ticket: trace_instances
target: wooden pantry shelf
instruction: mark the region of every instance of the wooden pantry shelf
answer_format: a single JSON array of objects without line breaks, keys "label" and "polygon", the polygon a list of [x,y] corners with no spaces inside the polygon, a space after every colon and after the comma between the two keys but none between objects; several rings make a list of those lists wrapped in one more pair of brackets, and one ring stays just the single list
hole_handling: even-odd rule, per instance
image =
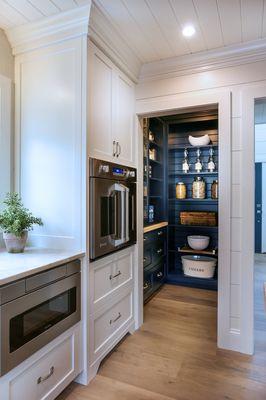
[{"label": "wooden pantry shelf", "polygon": [[157,223],[150,225],[144,227],[144,233],[145,233],[155,230],[162,228],[166,226],[168,226],[168,222],[166,221],[158,223]]},{"label": "wooden pantry shelf", "polygon": [[217,255],[218,251],[218,249],[217,248],[213,249],[214,248],[208,248],[204,250],[195,250],[191,248],[188,246],[184,246],[182,247],[178,247],[178,252],[183,253],[188,253],[207,255]]}]

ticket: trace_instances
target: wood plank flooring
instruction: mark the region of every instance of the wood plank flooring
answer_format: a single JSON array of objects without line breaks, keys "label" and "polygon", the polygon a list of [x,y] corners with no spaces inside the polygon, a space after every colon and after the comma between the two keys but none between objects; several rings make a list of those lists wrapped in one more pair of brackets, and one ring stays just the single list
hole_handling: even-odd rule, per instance
[{"label": "wood plank flooring", "polygon": [[216,324],[217,300],[215,292],[167,285],[145,306],[145,322],[141,329],[133,335],[128,335],[124,340],[103,363],[97,376],[87,388],[73,383],[59,396],[58,400],[202,400],[266,400],[266,335],[265,312],[263,296],[263,283],[266,279],[266,263],[259,266],[259,271],[255,283],[258,290],[256,300],[256,354],[252,357],[232,352],[216,349]]}]

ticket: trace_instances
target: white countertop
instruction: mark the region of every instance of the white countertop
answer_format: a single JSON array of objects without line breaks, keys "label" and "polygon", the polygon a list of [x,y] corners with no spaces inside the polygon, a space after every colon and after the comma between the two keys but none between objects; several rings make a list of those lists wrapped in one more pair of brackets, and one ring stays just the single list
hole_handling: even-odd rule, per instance
[{"label": "white countertop", "polygon": [[80,258],[85,256],[85,253],[80,251],[70,251],[39,248],[26,248],[24,253],[14,254],[7,253],[5,249],[0,249],[0,286],[28,276],[57,266],[63,263],[69,262],[75,259]]}]

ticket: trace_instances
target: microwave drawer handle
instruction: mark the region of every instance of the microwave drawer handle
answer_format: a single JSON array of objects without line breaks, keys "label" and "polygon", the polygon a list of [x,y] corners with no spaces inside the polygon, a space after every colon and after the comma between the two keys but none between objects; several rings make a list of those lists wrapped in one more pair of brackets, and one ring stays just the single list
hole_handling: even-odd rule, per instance
[{"label": "microwave drawer handle", "polygon": [[119,312],[117,317],[113,319],[110,319],[109,324],[110,322],[110,326],[111,325],[117,321],[121,318],[122,314]]},{"label": "microwave drawer handle", "polygon": [[41,384],[43,382],[47,380],[53,375],[55,370],[54,366],[53,365],[50,369],[49,373],[45,376],[43,377],[39,377],[37,380],[37,384]]}]

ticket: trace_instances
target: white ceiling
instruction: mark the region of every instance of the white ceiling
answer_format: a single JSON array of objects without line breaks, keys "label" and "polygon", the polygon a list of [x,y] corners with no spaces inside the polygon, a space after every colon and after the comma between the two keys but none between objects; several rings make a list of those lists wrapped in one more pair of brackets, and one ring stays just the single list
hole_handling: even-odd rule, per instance
[{"label": "white ceiling", "polygon": [[[177,56],[199,52],[234,44],[238,44],[266,37],[266,0],[94,0],[95,5],[103,12],[126,43],[130,46],[141,63],[145,63]],[[196,27],[196,33],[193,37],[185,39],[182,35],[182,27],[191,22]]]},{"label": "white ceiling", "polygon": [[6,29],[25,24],[25,23],[35,21],[51,15],[52,15],[88,4],[89,0],[0,0],[0,28]]}]

